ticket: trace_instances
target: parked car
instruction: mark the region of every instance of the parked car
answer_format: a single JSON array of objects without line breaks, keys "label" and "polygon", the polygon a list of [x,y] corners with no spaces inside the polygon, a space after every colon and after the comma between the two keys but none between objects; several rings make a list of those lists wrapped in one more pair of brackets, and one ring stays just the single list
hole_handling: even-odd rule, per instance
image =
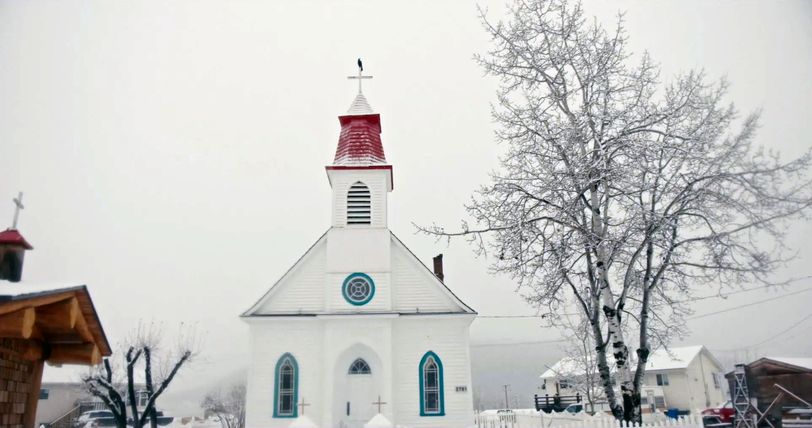
[{"label": "parked car", "polygon": [[577,403],[575,404],[571,404],[564,409],[565,412],[568,412],[573,414],[583,412],[584,409],[583,404]]},{"label": "parked car", "polygon": [[500,422],[504,422],[515,423],[516,421],[516,415],[514,411],[509,409],[501,409],[496,412]]},{"label": "parked car", "polygon": [[732,428],[732,422],[723,422],[719,416],[713,415],[703,415],[702,418],[704,428]]},{"label": "parked car", "polygon": [[89,420],[83,428],[101,428],[116,427],[117,423],[115,418],[111,416],[112,417],[102,417]]},{"label": "parked car", "polygon": [[731,401],[727,401],[721,406],[714,408],[709,408],[702,411],[702,416],[718,416],[721,422],[726,423],[732,423],[735,415],[735,410],[733,406]]},{"label": "parked car", "polygon": [[88,422],[100,418],[108,418],[113,417],[112,411],[107,410],[92,410],[83,413],[79,416],[74,424],[74,427],[79,428],[84,428]]}]

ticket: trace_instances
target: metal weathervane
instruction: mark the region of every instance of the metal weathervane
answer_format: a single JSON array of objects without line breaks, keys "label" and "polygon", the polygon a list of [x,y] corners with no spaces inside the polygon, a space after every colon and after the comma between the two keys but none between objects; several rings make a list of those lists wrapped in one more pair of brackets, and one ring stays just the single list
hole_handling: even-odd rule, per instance
[{"label": "metal weathervane", "polygon": [[360,58],[358,58],[357,61],[357,65],[359,70],[357,76],[347,76],[349,77],[347,78],[352,80],[357,79],[358,81],[358,94],[362,93],[362,83],[363,79],[371,79],[374,77],[372,76],[367,76],[363,75],[363,64]]}]

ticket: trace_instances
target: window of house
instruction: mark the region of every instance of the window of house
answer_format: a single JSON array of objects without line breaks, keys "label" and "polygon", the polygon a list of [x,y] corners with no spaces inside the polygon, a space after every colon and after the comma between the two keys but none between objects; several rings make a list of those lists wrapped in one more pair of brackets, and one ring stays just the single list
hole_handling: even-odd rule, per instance
[{"label": "window of house", "polygon": [[563,378],[559,380],[559,388],[562,389],[569,389],[573,387],[571,379],[565,378]]},{"label": "window of house", "polygon": [[137,406],[140,407],[146,407],[149,397],[147,391],[139,391],[137,394]]},{"label": "window of house", "polygon": [[281,418],[292,418],[297,417],[297,409],[296,404],[298,392],[298,367],[295,358],[290,354],[286,352],[278,361],[276,365],[275,378],[275,392],[274,417]]},{"label": "window of house", "polygon": [[355,182],[350,188],[347,195],[347,225],[366,225],[371,224],[371,195],[368,187],[361,182]]},{"label": "window of house", "polygon": [[40,389],[39,399],[42,400],[47,400],[49,397],[49,389]]},{"label": "window of house", "polygon": [[657,374],[656,377],[656,384],[659,386],[665,386],[669,385],[669,382],[667,374]]},{"label": "window of house", "polygon": [[349,369],[349,374],[352,375],[370,374],[371,372],[370,367],[364,359],[358,358],[351,365]]},{"label": "window of house", "polygon": [[665,408],[665,400],[663,396],[655,396],[654,399],[654,403],[656,408],[660,409]]},{"label": "window of house", "polygon": [[420,412],[421,416],[444,416],[443,372],[442,364],[438,356],[434,353],[430,351],[423,356],[419,367],[420,405]]},{"label": "window of house", "polygon": [[720,373],[712,373],[712,375],[714,386],[717,389],[721,389],[721,380],[722,374]]}]

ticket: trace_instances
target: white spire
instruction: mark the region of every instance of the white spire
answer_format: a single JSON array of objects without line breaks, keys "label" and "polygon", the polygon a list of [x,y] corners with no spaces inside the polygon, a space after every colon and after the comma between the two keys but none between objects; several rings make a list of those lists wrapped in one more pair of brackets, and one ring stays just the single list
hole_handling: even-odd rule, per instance
[{"label": "white spire", "polygon": [[363,94],[359,92],[355,98],[347,112],[348,115],[361,115],[374,114],[367,100]]}]

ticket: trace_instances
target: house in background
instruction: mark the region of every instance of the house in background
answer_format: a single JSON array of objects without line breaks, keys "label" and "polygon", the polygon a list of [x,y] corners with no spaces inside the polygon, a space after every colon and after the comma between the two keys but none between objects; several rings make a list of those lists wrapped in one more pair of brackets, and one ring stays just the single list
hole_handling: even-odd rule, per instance
[{"label": "house in background", "polygon": [[[583,363],[579,363],[577,359],[570,357],[564,357],[546,370],[540,377],[543,383],[540,388],[542,393],[537,396],[547,399],[547,397],[569,397],[580,395],[581,400],[586,402],[585,392],[590,384],[598,386],[592,386],[592,394],[596,409],[609,409],[602,389],[599,385],[599,375],[596,370],[588,375]],[[663,411],[668,407],[664,395],[663,388],[654,384],[644,382],[641,399],[642,411],[648,413],[656,410]],[[620,390],[616,386],[615,393],[619,398]]]},{"label": "house in background", "polygon": [[580,392],[583,394],[582,389],[580,386],[588,382],[586,371],[583,366],[575,359],[571,357],[564,357],[547,369],[540,377],[542,381],[541,389],[543,395],[548,395],[552,396],[557,394],[562,396],[575,395]]},{"label": "house in background", "polygon": [[[671,408],[693,411],[724,403],[727,399],[727,384],[725,380],[722,365],[703,345],[658,349],[649,356],[641,392],[641,404],[644,412],[661,411]],[[573,358],[565,357],[550,367],[539,377],[543,382],[540,396],[573,396],[579,393],[584,396],[585,384],[589,383],[583,365]],[[598,387],[596,395],[601,402],[604,396]],[[621,394],[616,386],[616,394]],[[596,376],[595,384],[599,383]]]},{"label": "house in background", "polygon": [[724,403],[727,399],[726,384],[721,363],[702,345],[697,346],[675,347],[657,350],[649,356],[646,367],[646,372],[643,383],[646,385],[662,387],[665,404],[668,408],[675,408],[692,411]]}]

